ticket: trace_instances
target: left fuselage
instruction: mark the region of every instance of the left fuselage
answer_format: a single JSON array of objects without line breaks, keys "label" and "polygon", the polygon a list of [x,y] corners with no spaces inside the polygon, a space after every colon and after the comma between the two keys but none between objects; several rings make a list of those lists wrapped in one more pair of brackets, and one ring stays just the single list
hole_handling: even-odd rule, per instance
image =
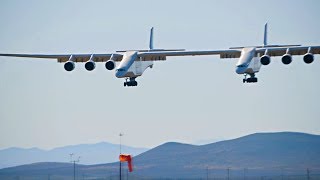
[{"label": "left fuselage", "polygon": [[253,74],[260,71],[261,66],[260,59],[257,52],[256,51],[256,50],[257,49],[249,47],[251,48],[243,48],[241,52],[241,55],[236,66],[236,73],[239,74]]},{"label": "left fuselage", "polygon": [[116,69],[115,76],[119,78],[128,77],[137,77],[134,73],[129,71],[129,70],[132,65],[136,60],[138,57],[138,52],[136,51],[129,51],[125,52],[122,59],[120,63],[117,67]]},{"label": "left fuselage", "polygon": [[128,51],[126,52],[125,52],[122,59],[116,69],[115,76],[118,78],[133,78],[133,79],[142,75],[145,70],[150,67],[151,69],[153,65],[153,61],[151,60],[141,60],[138,55],[138,51]]}]

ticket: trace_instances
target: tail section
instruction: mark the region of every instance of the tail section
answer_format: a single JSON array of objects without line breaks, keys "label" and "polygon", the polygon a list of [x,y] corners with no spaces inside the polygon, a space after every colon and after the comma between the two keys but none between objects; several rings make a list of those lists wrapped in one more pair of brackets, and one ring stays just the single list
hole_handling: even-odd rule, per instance
[{"label": "tail section", "polygon": [[274,47],[293,47],[300,46],[302,45],[294,44],[281,44],[275,45],[277,44],[270,44],[269,46],[268,41],[268,22],[267,22],[264,27],[264,36],[263,45],[257,46],[248,46],[232,47],[228,49],[242,49],[246,47],[264,48],[271,47],[269,48]]},{"label": "tail section", "polygon": [[150,50],[154,49],[153,44],[153,28],[154,30],[153,26],[150,31],[150,37],[149,48]]},{"label": "tail section", "polygon": [[268,33],[267,35],[268,31],[268,23],[266,23],[264,29],[264,39],[263,46],[267,46],[268,45],[267,40],[268,36],[267,38]]},{"label": "tail section", "polygon": [[115,52],[121,53],[129,51],[136,51],[143,52],[158,51],[185,51],[185,49],[155,49],[153,45],[154,41],[153,43],[153,34],[154,28],[152,27],[150,31],[150,38],[149,45],[149,49],[139,49],[123,50],[117,51]]}]

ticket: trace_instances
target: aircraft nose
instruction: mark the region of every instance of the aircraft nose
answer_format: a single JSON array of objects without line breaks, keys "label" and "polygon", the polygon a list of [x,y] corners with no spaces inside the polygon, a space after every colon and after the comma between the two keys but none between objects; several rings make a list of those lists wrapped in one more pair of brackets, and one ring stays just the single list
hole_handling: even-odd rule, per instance
[{"label": "aircraft nose", "polygon": [[237,67],[236,69],[236,73],[239,74],[244,74],[244,73],[246,69],[247,68],[241,67]]},{"label": "aircraft nose", "polygon": [[116,71],[115,75],[118,79],[119,78],[123,77],[123,73],[119,71]]}]

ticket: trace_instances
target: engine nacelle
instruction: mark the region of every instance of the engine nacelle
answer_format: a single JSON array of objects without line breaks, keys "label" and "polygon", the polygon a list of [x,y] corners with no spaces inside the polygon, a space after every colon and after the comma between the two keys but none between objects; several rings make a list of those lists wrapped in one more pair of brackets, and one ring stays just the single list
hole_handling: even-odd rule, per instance
[{"label": "engine nacelle", "polygon": [[90,71],[94,70],[96,66],[94,61],[89,60],[89,61],[86,62],[85,65],[86,70]]},{"label": "engine nacelle", "polygon": [[261,64],[264,65],[269,65],[271,61],[271,59],[269,55],[263,55],[260,59]]},{"label": "engine nacelle", "polygon": [[292,56],[290,54],[286,54],[282,56],[282,63],[286,65],[290,64],[292,61]]},{"label": "engine nacelle", "polygon": [[64,68],[66,71],[70,71],[74,70],[75,66],[75,63],[72,61],[68,61],[64,64]]},{"label": "engine nacelle", "polygon": [[108,60],[105,64],[106,69],[111,70],[113,70],[114,69],[116,65],[114,60]]},{"label": "engine nacelle", "polygon": [[309,64],[313,62],[314,60],[314,55],[310,53],[308,53],[304,55],[303,59],[305,63]]}]

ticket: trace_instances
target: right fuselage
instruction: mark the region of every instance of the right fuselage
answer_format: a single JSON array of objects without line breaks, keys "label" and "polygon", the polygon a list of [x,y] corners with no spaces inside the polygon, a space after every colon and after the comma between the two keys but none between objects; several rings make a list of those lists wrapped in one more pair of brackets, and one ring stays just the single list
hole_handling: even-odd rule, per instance
[{"label": "right fuselage", "polygon": [[115,76],[119,78],[129,77],[133,77],[135,76],[133,72],[130,72],[128,71],[132,65],[138,57],[137,52],[135,51],[128,51],[124,53],[123,58],[120,63],[116,69]]},{"label": "right fuselage", "polygon": [[243,48],[241,52],[241,55],[236,66],[236,73],[239,74],[253,74],[260,71],[261,66],[260,59],[254,47],[251,47],[247,48]]},{"label": "right fuselage", "polygon": [[118,78],[125,78],[130,79],[130,81],[135,79],[137,77],[141,76],[146,69],[153,66],[153,61],[142,61],[141,58],[138,57],[138,51],[129,51],[125,52],[122,59],[117,67],[115,72],[115,76]]}]

